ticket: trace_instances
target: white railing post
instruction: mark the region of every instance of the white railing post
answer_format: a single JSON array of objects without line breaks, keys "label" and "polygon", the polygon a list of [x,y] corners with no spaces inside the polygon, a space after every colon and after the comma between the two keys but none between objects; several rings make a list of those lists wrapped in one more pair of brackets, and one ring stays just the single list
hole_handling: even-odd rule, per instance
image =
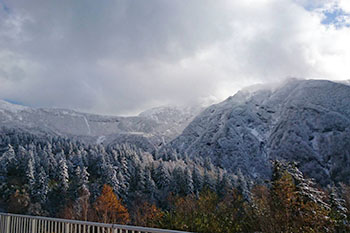
[{"label": "white railing post", "polygon": [[65,233],[68,233],[69,231],[69,223],[64,223]]},{"label": "white railing post", "polygon": [[11,217],[10,216],[6,216],[5,220],[6,218],[5,223],[6,221],[6,229],[5,233],[10,233],[10,223]]},{"label": "white railing post", "polygon": [[31,219],[31,231],[32,233],[36,233],[36,219]]}]

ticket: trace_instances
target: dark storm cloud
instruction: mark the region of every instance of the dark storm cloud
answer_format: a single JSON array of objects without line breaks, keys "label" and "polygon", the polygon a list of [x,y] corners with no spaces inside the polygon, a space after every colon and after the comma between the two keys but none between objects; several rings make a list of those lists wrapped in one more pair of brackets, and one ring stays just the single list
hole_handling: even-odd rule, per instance
[{"label": "dark storm cloud", "polygon": [[[191,104],[211,100],[219,100],[234,93],[238,88],[252,83],[276,80],[288,76],[312,76],[317,77],[329,74],[341,76],[341,73],[324,68],[323,62],[338,62],[324,56],[337,51],[338,47],[328,47],[327,43],[340,33],[347,38],[349,33],[345,29],[323,33],[320,16],[308,11],[299,4],[291,0],[276,1],[272,0],[265,0],[258,3],[248,0],[244,2],[239,1],[183,0],[164,1],[160,0],[138,1],[123,0],[111,1],[79,0],[75,1],[63,0],[48,1],[44,0],[0,0],[5,8],[0,14],[0,98],[12,99],[34,106],[45,106],[66,107],[98,113],[121,114],[136,112],[147,107],[165,104]],[[347,48],[339,54],[339,59],[348,59],[349,51]]]}]

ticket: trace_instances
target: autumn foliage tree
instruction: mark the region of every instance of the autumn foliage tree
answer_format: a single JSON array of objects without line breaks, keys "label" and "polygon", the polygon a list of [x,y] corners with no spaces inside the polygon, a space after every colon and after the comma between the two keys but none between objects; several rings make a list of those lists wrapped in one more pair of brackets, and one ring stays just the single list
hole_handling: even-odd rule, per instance
[{"label": "autumn foliage tree", "polygon": [[93,205],[93,214],[95,221],[106,223],[110,223],[125,224],[129,222],[130,218],[129,219],[129,214],[126,207],[122,204],[122,202],[116,195],[113,191],[113,190],[110,186],[105,184],[103,187],[101,194],[96,200]]},{"label": "autumn foliage tree", "polygon": [[272,179],[263,183],[262,177],[249,177],[240,170],[226,171],[213,165],[209,159],[192,158],[173,152],[155,156],[130,145],[86,145],[63,138],[39,137],[25,133],[11,131],[1,128],[0,135],[0,207],[1,211],[31,215],[65,218],[88,221],[138,225],[203,233],[266,232],[350,232],[350,190],[349,181],[344,178],[346,184],[332,183],[322,190],[309,179],[305,178],[294,163],[289,163],[276,161],[272,163]]},{"label": "autumn foliage tree", "polygon": [[252,227],[258,231],[265,232],[273,232],[275,223],[272,219],[273,217],[272,218],[273,213],[271,207],[270,189],[267,187],[263,185],[258,185],[254,187],[253,188],[251,192],[251,200],[252,198],[251,207],[251,211],[250,215],[253,220],[252,223],[253,221]]},{"label": "autumn foliage tree", "polygon": [[158,227],[164,215],[163,211],[159,209],[156,205],[145,201],[146,202],[141,203],[138,207],[134,217],[134,224],[139,225],[137,226],[152,227]]},{"label": "autumn foliage tree", "polygon": [[72,202],[71,201],[67,201],[69,202],[66,202],[65,206],[62,208],[61,209],[57,215],[59,218],[68,219],[77,219],[77,215],[74,210],[74,206]]},{"label": "autumn foliage tree", "polygon": [[179,196],[175,197],[171,197],[170,200],[172,207],[170,211],[166,213],[164,218],[162,227],[164,228],[181,230],[195,232],[214,232],[213,230],[218,228],[218,223],[215,218],[216,213],[215,210],[218,203],[218,198],[216,194],[208,190],[206,193],[202,192],[198,198],[194,195],[188,195],[183,197]]},{"label": "autumn foliage tree", "polygon": [[312,181],[304,178],[302,173],[299,171],[294,163],[283,163],[275,160],[273,173],[270,190],[260,187],[253,189],[253,202],[255,218],[257,219],[256,231],[269,232],[328,232],[332,231],[332,224],[329,218],[329,207],[323,200],[325,196],[323,191],[316,189]]},{"label": "autumn foliage tree", "polygon": [[250,223],[253,221],[251,213],[251,207],[249,201],[245,200],[242,193],[236,189],[232,189],[227,191],[227,192],[223,199],[219,202],[218,207],[218,214],[217,218],[219,219],[219,223],[221,230],[218,232],[225,232],[229,233],[238,232],[251,232],[252,228]]},{"label": "autumn foliage tree", "polygon": [[214,192],[208,189],[205,189],[197,196],[193,194],[182,197],[177,197],[171,198],[170,202],[172,203],[172,209],[164,215],[163,221],[161,227],[165,228],[182,230],[186,231],[208,233],[216,232],[219,233],[244,232],[250,232],[250,227],[246,213],[248,204],[243,198],[242,194],[235,189],[228,192],[222,199]]}]

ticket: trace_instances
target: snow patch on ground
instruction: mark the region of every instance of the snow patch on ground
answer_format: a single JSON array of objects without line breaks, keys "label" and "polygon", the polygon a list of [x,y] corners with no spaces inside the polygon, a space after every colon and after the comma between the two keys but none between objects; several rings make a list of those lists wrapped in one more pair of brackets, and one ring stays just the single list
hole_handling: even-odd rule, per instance
[{"label": "snow patch on ground", "polygon": [[249,128],[248,129],[254,137],[256,137],[260,142],[264,141],[264,137],[255,129]]},{"label": "snow patch on ground", "polygon": [[106,137],[104,136],[99,136],[96,141],[97,144],[102,144],[106,139]]},{"label": "snow patch on ground", "polygon": [[83,118],[87,127],[88,131],[88,134],[91,135],[91,129],[88,121],[86,117],[84,115]]}]

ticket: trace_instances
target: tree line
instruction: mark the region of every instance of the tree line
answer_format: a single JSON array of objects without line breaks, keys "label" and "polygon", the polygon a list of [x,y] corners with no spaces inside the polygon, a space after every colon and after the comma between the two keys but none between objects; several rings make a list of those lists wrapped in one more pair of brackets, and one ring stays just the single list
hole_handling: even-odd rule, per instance
[{"label": "tree line", "polygon": [[86,145],[78,141],[74,141],[64,138],[45,135],[41,137],[25,132],[3,129],[0,138],[0,208],[7,212],[81,220],[155,227],[197,232],[337,232],[349,232],[350,187],[346,184],[338,184],[331,187],[319,187],[310,179],[305,178],[294,163],[274,161],[271,180],[261,183],[254,183],[245,177],[238,171],[234,174],[214,166],[209,159],[192,159],[171,151],[158,156],[147,153],[132,145]]}]

